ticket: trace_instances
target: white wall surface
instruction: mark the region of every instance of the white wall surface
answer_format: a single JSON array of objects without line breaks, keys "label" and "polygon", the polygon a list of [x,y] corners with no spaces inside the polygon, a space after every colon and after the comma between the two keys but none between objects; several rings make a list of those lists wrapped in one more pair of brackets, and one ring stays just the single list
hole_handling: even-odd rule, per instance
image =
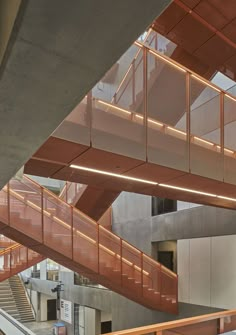
[{"label": "white wall surface", "polygon": [[183,210],[195,207],[202,206],[199,204],[192,203],[181,201],[177,201],[177,210],[180,211],[178,210]]},{"label": "white wall surface", "polygon": [[179,240],[177,243],[178,256],[179,292],[179,300],[183,302],[221,308],[230,309],[236,308],[236,264],[235,260],[236,254],[236,235],[229,236],[224,236],[184,240]]}]

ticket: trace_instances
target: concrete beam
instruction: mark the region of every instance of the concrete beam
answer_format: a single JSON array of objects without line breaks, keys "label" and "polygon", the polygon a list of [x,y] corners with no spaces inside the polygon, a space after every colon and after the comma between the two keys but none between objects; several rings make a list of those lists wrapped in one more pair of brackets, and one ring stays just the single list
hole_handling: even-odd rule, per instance
[{"label": "concrete beam", "polygon": [[236,234],[236,228],[235,224],[236,216],[236,211],[232,210],[216,208],[216,207],[201,206],[157,216],[152,218],[152,242],[162,241],[206,237],[214,236],[231,235]]},{"label": "concrete beam", "polygon": [[0,178],[0,187],[4,185],[31,156],[59,124],[72,110],[80,101],[83,97],[118,59],[138,36],[165,8],[172,0],[149,0],[148,4],[142,0],[117,1],[101,0],[71,0],[69,4],[63,0],[23,0],[16,20],[0,71],[0,157],[1,161]]}]

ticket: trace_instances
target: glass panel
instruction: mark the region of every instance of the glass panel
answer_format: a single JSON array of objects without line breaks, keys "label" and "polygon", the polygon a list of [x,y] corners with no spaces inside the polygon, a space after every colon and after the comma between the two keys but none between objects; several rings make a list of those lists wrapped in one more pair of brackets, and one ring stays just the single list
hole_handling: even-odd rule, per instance
[{"label": "glass panel", "polygon": [[69,141],[86,145],[90,146],[90,128],[91,106],[91,100],[88,95],[83,99],[65,119],[59,126],[52,134],[52,136],[63,139]]},{"label": "glass panel", "polygon": [[136,47],[137,54],[130,66],[128,72],[111,102],[98,98],[94,99],[92,115],[92,145],[97,148],[139,159],[145,159],[145,134],[143,112],[143,51],[138,52],[139,49]]},{"label": "glass panel", "polygon": [[42,230],[41,225],[42,221],[41,198],[41,193],[40,187],[26,179],[19,181],[15,179],[12,179],[9,184],[10,186],[10,225],[25,234],[41,242],[42,240]]},{"label": "glass panel", "polygon": [[236,106],[236,101],[233,100],[226,96],[224,96],[224,181],[229,183],[236,184],[236,173],[235,175],[236,167],[236,144],[235,140],[236,126],[236,116],[235,112]]},{"label": "glass panel", "polygon": [[220,93],[214,89],[208,86],[204,83],[191,76],[190,83],[190,124],[191,133],[190,156],[190,165],[192,173],[218,180],[223,180],[223,164],[220,145],[221,141],[220,136]]},{"label": "glass panel", "polygon": [[176,47],[176,45],[165,37],[157,33],[153,30],[152,30],[146,38],[146,40],[143,39],[142,42],[149,47],[158,51],[158,52],[163,54],[169,57],[171,57],[172,54]]},{"label": "glass panel", "polygon": [[49,246],[58,251],[64,255],[71,257],[72,255],[72,227],[71,229],[72,216],[71,207],[66,203],[62,201],[51,193],[44,189],[43,195],[44,205],[43,203],[44,215],[44,242]]},{"label": "glass panel", "polygon": [[148,161],[165,166],[185,171],[188,171],[188,148],[186,132],[186,82],[185,73],[177,68],[167,63],[150,52],[149,51],[148,56],[148,115]]}]

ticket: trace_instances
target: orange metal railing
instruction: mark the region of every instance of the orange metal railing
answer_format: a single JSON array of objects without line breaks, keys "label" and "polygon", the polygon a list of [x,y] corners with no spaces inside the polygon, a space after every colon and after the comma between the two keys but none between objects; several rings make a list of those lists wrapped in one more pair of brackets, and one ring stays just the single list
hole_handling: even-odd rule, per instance
[{"label": "orange metal railing", "polygon": [[[109,85],[109,89],[115,88],[113,98],[105,94],[105,90],[93,89],[71,113],[52,135],[58,137],[65,136],[65,131],[72,129],[78,129],[73,138],[76,143],[82,143],[95,148],[155,164],[194,174],[216,180],[236,184],[235,172],[236,166],[236,145],[231,136],[236,130],[236,98],[229,92],[223,90],[190,70],[167,57],[168,52],[163,54],[155,49],[155,45],[150,45],[136,41],[132,47],[136,56],[126,63],[127,70],[123,80],[118,82],[117,76]],[[102,78],[101,87],[104,83]],[[166,187],[163,183],[161,186]]]},{"label": "orange metal railing", "polygon": [[0,251],[3,251],[1,250],[11,246],[15,244],[15,241],[12,240],[8,238],[3,235],[0,235]]},{"label": "orange metal railing", "polygon": [[207,334],[215,335],[220,334],[227,333],[236,329],[236,310],[229,310],[220,312],[202,315],[173,321],[155,324],[132,329],[128,329],[120,331],[116,331],[113,333],[109,333],[109,335],[143,335],[154,334],[158,335],[171,334],[177,334],[181,335],[192,334],[198,335]]},{"label": "orange metal railing", "polygon": [[142,252],[106,229],[72,206],[68,204],[46,189],[24,176],[21,181],[13,179],[0,191],[0,228],[4,228],[5,234],[10,237],[14,234],[14,239],[27,245],[31,245],[33,249],[37,250],[42,254],[62,263],[71,269],[77,269],[89,278],[129,298],[150,308],[157,309],[168,312],[176,313],[178,309],[177,284],[177,275],[164,267]]},{"label": "orange metal railing", "polygon": [[66,181],[66,182],[59,196],[61,199],[65,201],[69,204],[75,205],[75,204],[78,200],[80,196],[83,192],[87,186],[82,184],[71,182]]},{"label": "orange metal railing", "polygon": [[1,251],[0,252],[0,281],[2,281],[12,276],[17,274],[22,271],[40,262],[44,259],[44,257],[38,254],[38,253],[23,246],[18,243],[16,243],[11,246]]}]

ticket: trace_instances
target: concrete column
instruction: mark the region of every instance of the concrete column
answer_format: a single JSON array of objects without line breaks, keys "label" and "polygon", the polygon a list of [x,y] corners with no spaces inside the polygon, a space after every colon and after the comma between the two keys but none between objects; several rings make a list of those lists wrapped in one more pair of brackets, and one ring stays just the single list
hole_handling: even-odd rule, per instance
[{"label": "concrete column", "polygon": [[93,309],[85,307],[85,334],[88,335],[97,335],[101,334],[101,312],[98,310]]},{"label": "concrete column", "polygon": [[41,262],[40,265],[40,279],[42,280],[46,280],[47,278],[47,260],[45,260]]}]

